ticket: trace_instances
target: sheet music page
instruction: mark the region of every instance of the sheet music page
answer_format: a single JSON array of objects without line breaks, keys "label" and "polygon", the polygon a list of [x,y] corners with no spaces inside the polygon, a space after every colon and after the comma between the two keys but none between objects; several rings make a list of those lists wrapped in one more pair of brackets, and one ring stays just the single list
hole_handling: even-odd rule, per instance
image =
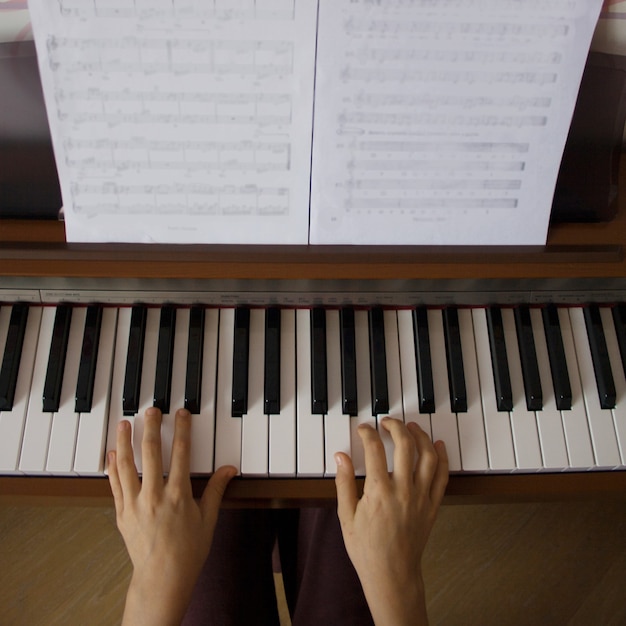
[{"label": "sheet music page", "polygon": [[319,244],[545,244],[554,187],[592,34],[603,1],[597,0],[320,0],[311,198],[311,242]]},{"label": "sheet music page", "polygon": [[68,241],[202,243],[307,243],[311,136],[317,0],[29,0],[29,4],[63,197]]}]

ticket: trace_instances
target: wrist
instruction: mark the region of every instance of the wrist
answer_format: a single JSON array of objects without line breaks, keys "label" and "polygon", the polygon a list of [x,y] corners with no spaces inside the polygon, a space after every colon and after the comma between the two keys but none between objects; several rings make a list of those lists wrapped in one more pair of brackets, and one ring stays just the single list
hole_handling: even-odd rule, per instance
[{"label": "wrist", "polygon": [[152,626],[167,626],[180,624],[185,613],[191,592],[184,589],[180,589],[175,586],[164,586],[160,583],[144,579],[134,572],[127,593],[123,621],[123,626],[133,626],[145,624]]},{"label": "wrist", "polygon": [[423,626],[428,624],[425,597],[425,588],[421,573],[417,578],[413,579],[410,584],[394,586],[380,585],[375,588],[364,588],[365,596],[375,624],[382,626]]}]

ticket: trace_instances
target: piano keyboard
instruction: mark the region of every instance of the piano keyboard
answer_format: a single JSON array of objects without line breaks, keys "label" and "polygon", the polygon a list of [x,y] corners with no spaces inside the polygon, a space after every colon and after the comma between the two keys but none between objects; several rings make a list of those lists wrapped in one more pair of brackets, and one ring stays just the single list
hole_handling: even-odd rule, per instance
[{"label": "piano keyboard", "polygon": [[[115,447],[117,423],[124,418],[132,422],[137,466],[141,469],[140,445],[145,408],[155,405],[163,410],[163,461],[167,472],[175,411],[184,405],[194,414],[191,461],[193,474],[204,475],[223,464],[235,464],[245,476],[331,476],[335,474],[334,451],[351,453],[358,475],[364,475],[364,457],[356,429],[360,423],[376,424],[384,415],[419,423],[433,438],[445,440],[452,472],[495,473],[608,469],[624,469],[626,459],[626,306],[475,308],[398,310],[266,309],[39,306],[18,303],[0,306],[0,474],[103,475],[106,451]],[[387,451],[389,468],[393,469],[392,443],[380,428]]]}]

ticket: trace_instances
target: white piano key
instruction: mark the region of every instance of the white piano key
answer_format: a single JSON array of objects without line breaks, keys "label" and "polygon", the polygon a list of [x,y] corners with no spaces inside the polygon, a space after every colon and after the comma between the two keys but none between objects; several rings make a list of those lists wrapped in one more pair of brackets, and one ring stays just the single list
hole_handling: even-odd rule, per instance
[{"label": "white piano key", "polygon": [[511,428],[515,453],[517,469],[521,471],[536,471],[542,467],[542,461],[538,430],[535,412],[527,409],[521,364],[521,360],[515,324],[514,313],[512,309],[503,309],[502,314],[513,399],[513,409],[510,415],[511,421]]},{"label": "white piano key", "polygon": [[417,368],[415,352],[412,314],[411,310],[398,310],[397,314],[398,320],[398,327],[401,373],[401,381],[404,419],[406,423],[415,422],[432,438],[430,413],[420,413],[419,402],[419,393],[417,377]]},{"label": "white piano key", "polygon": [[95,377],[92,407],[90,413],[80,413],[74,465],[74,471],[80,475],[87,475],[102,474],[104,467],[104,452],[106,444],[107,420],[109,414],[110,398],[110,389],[116,333],[117,313],[116,308],[106,307],[103,311]]},{"label": "white piano key", "polygon": [[[124,420],[133,421],[133,416],[123,416],[123,398],[126,361],[128,349],[131,318],[132,311],[131,307],[121,307],[118,312],[118,319],[115,340],[113,371],[111,381],[111,386],[106,448],[106,453],[117,449],[117,429],[120,422]],[[105,474],[107,469],[107,460],[105,456]]]},{"label": "white piano key", "polygon": [[156,308],[147,308],[143,359],[138,412],[130,421],[132,425],[132,441],[135,464],[139,473],[142,473],[142,444],[144,429],[144,415],[146,410],[153,406],[158,345],[160,317],[160,309]]},{"label": "white piano key", "polygon": [[218,370],[216,400],[215,447],[215,469],[228,464],[234,466],[241,472],[241,440],[242,422],[241,418],[232,418],[232,385],[233,363],[234,309],[221,309],[220,314],[219,327]]},{"label": "white piano key", "polygon": [[46,467],[48,473],[65,475],[73,473],[73,469],[79,416],[75,411],[75,402],[76,388],[86,316],[86,308],[78,307],[73,310],[69,334],[60,400],[58,411],[53,414],[49,446]]},{"label": "white piano key", "polygon": [[579,370],[582,383],[582,389],[597,468],[611,468],[619,466],[621,462],[613,420],[612,410],[600,408],[600,406],[592,360],[582,308],[570,308],[569,314]]},{"label": "white piano key", "polygon": [[569,374],[572,397],[572,405],[570,410],[561,411],[561,415],[567,448],[570,468],[579,470],[592,468],[595,464],[594,456],[587,419],[576,353],[570,320],[567,309],[561,307],[558,311],[564,349]]},{"label": "white piano key", "polygon": [[56,311],[56,307],[45,307],[42,314],[39,339],[33,374],[33,382],[29,400],[19,466],[20,472],[40,474],[45,472],[49,440],[52,421],[52,413],[43,412],[43,393]]},{"label": "white piano key", "polygon": [[480,393],[472,317],[471,309],[458,309],[460,335],[461,339],[467,396],[467,412],[457,414],[458,427],[462,466],[465,471],[486,471],[489,467],[487,448]]},{"label": "white piano key", "polygon": [[[165,473],[169,473],[171,461],[172,444],[174,435],[176,411],[184,407],[187,349],[189,326],[189,309],[176,309],[174,344],[172,359],[172,375],[169,412],[163,414],[161,431],[163,467]],[[192,423],[192,434],[193,432],[193,421]]]},{"label": "white piano key", "polygon": [[340,329],[339,310],[330,310],[326,312],[327,332],[327,364],[328,386],[328,412],[324,417],[325,447],[325,476],[336,476],[336,463],[334,459],[334,454],[340,451],[350,455],[351,451],[350,444],[350,416],[343,414],[342,405],[341,362]]},{"label": "white piano key", "polygon": [[[22,351],[13,405],[11,411],[0,411],[0,472],[5,473],[17,471],[20,457],[30,390],[33,382],[33,372],[42,312],[42,308],[32,306],[29,310],[28,318]],[[3,353],[6,336],[2,346]]]},{"label": "white piano key", "polygon": [[569,465],[563,427],[560,412],[557,408],[554,390],[551,376],[549,360],[541,311],[532,308],[530,312],[543,397],[543,409],[536,412],[544,469],[555,470],[566,469]]},{"label": "white piano key", "polygon": [[[384,310],[385,343],[387,374],[387,382],[389,402],[389,409],[388,416],[404,422],[401,381],[400,356],[398,337],[397,315],[395,310]],[[393,472],[393,460],[394,446],[390,433],[379,423],[385,415],[379,415],[377,419],[377,427],[385,448],[388,470]]]},{"label": "white piano key", "polygon": [[449,468],[451,472],[457,472],[462,469],[458,427],[456,414],[451,411],[446,359],[442,312],[438,310],[428,310],[428,318],[431,346],[431,353],[435,401],[435,413],[431,415],[431,421],[433,441],[442,440],[445,444],[449,462]]},{"label": "white piano key", "polygon": [[472,312],[480,388],[489,463],[489,469],[503,471],[516,469],[516,465],[509,411],[498,411],[497,404],[493,371],[485,309],[474,309]]},{"label": "white piano key", "polygon": [[280,414],[269,416],[269,470],[270,476],[281,477],[295,476],[296,472],[296,325],[295,311],[284,309],[281,313],[281,359]]},{"label": "white piano key", "polygon": [[626,466],[626,380],[620,354],[618,342],[614,324],[612,317],[610,308],[606,307],[601,307],[600,312],[602,319],[616,391],[616,405],[613,411],[613,417],[615,430],[621,459],[622,466]]},{"label": "white piano key", "polygon": [[297,472],[299,476],[323,476],[325,455],[324,450],[324,429],[323,416],[311,414],[311,356],[310,333],[310,310],[297,310],[296,315],[297,401]]},{"label": "white piano key", "polygon": [[266,476],[268,472],[269,426],[269,419],[264,410],[264,381],[265,311],[261,309],[252,309],[250,313],[248,389],[248,409],[242,418],[242,436],[241,473],[245,476]]},{"label": "white piano key", "polygon": [[205,474],[212,473],[214,469],[214,452],[216,401],[217,362],[219,327],[219,311],[215,309],[207,309],[205,313],[204,342],[202,368],[201,399],[200,415],[192,415],[191,466],[191,474]]},{"label": "white piano key", "polygon": [[376,420],[372,413],[371,396],[368,315],[367,311],[357,310],[355,314],[355,344],[357,375],[357,396],[358,412],[356,416],[352,416],[350,421],[351,433],[351,456],[356,476],[365,476],[365,461],[364,450],[361,439],[357,432],[360,424],[368,424],[375,428]]}]

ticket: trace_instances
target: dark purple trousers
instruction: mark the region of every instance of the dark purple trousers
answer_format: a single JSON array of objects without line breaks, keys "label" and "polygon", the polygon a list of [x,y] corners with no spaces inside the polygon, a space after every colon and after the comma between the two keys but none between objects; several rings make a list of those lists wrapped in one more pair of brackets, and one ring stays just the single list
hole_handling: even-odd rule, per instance
[{"label": "dark purple trousers", "polygon": [[208,625],[248,625],[262,626],[279,624],[273,576],[273,551],[277,543],[287,600],[293,626],[317,625],[362,626],[373,624],[357,575],[347,555],[335,509],[330,507],[279,510],[261,509],[249,510],[221,509],[211,551],[198,581],[184,622],[185,626]]}]

